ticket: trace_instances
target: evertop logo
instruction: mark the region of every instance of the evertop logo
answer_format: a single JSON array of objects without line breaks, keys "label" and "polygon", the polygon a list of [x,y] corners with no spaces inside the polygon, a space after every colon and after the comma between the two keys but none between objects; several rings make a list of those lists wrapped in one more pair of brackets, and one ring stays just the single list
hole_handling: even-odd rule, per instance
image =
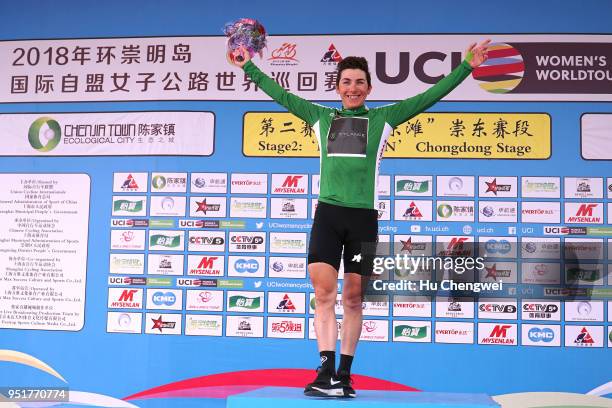
[{"label": "evertop logo", "polygon": [[54,149],[59,143],[61,139],[61,128],[58,122],[50,117],[42,117],[35,120],[31,125],[28,132],[28,139],[31,146],[39,152],[48,152]]}]

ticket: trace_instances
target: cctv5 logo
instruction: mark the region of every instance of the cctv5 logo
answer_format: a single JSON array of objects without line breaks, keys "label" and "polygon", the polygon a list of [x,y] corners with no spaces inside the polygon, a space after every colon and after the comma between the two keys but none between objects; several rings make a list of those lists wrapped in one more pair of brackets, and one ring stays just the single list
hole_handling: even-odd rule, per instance
[{"label": "cctv5 logo", "polygon": [[523,311],[530,312],[555,313],[560,309],[557,305],[551,304],[541,304],[532,303],[528,304],[523,304]]},{"label": "cctv5 logo", "polygon": [[224,238],[220,237],[197,236],[196,236],[192,236],[189,238],[189,242],[193,244],[204,245],[224,245]]},{"label": "cctv5 logo", "polygon": [[230,239],[232,243],[242,243],[257,244],[261,244],[264,242],[263,237],[259,236],[232,236]]}]

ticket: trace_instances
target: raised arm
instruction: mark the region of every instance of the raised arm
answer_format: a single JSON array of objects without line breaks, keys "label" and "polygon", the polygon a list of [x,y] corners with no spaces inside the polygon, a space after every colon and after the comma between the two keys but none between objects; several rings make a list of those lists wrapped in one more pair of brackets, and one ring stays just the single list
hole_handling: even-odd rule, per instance
[{"label": "raised arm", "polygon": [[487,60],[487,48],[490,40],[486,40],[479,44],[474,43],[469,46],[466,51],[466,56],[462,63],[446,76],[437,83],[424,92],[415,96],[382,108],[385,112],[386,120],[393,128],[414,116],[426,110],[449,93],[455,88],[471,73],[472,69],[480,65]]},{"label": "raised arm", "polygon": [[243,69],[253,82],[275,101],[284,107],[290,112],[306,122],[312,126],[318,120],[322,113],[326,108],[308,101],[289,92],[264,73],[253,63],[247,50],[242,47],[228,55],[228,61],[234,65]]}]

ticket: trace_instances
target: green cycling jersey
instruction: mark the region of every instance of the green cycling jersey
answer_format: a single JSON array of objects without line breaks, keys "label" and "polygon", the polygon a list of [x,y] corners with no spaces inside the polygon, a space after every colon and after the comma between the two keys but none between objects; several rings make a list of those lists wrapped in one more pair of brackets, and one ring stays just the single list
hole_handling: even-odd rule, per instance
[{"label": "green cycling jersey", "polygon": [[258,68],[252,61],[248,61],[243,68],[246,74],[271,98],[311,126],[316,134],[320,152],[320,189],[319,200],[325,203],[348,207],[374,209],[377,201],[377,190],[379,168],[386,141],[395,127],[427,109],[450,92],[466,78],[472,70],[468,62],[464,61],[449,74],[426,91],[413,97],[385,106],[369,109],[365,105],[355,109],[335,109],[310,102],[287,91]]}]

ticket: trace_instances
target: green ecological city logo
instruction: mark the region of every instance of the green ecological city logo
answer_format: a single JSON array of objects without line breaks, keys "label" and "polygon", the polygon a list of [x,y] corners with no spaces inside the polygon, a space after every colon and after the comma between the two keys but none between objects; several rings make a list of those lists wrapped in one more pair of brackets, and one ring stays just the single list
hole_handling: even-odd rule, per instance
[{"label": "green ecological city logo", "polygon": [[124,200],[115,200],[113,206],[114,211],[138,212],[142,211],[143,207],[143,200],[136,201]]},{"label": "green ecological city logo", "polygon": [[171,219],[150,219],[149,222],[149,226],[152,228],[174,228],[175,226],[175,221]]},{"label": "green ecological city logo", "polygon": [[444,218],[448,218],[453,214],[453,210],[451,206],[447,204],[440,204],[437,209],[437,213],[439,217]]},{"label": "green ecological city logo", "polygon": [[219,227],[222,228],[236,228],[241,229],[246,227],[246,222],[243,220],[230,220],[226,221],[222,220],[219,223]]},{"label": "green ecological city logo", "polygon": [[212,330],[217,329],[221,327],[218,321],[214,320],[209,320],[197,321],[193,320],[189,322],[190,326],[196,329],[208,330]]},{"label": "green ecological city logo", "polygon": [[597,236],[606,235],[612,235],[612,227],[587,227],[587,235],[599,235]]},{"label": "green ecological city logo", "polygon": [[167,182],[165,177],[160,175],[157,175],[152,178],[152,187],[158,190],[162,189],[166,186]]},{"label": "green ecological city logo", "polygon": [[396,192],[404,192],[421,193],[426,193],[429,189],[429,181],[401,180],[397,182],[396,188]]},{"label": "green ecological city logo", "polygon": [[244,287],[244,281],[242,280],[234,280],[221,279],[217,280],[217,287],[222,288],[226,288],[239,289]]},{"label": "green ecological city logo", "polygon": [[399,325],[394,328],[394,338],[401,337],[406,337],[414,339],[424,339],[427,335],[427,326],[420,327],[416,327],[407,325]]},{"label": "green ecological city logo", "polygon": [[48,152],[54,149],[59,143],[61,139],[61,127],[57,121],[49,117],[42,117],[35,120],[31,125],[28,132],[28,139],[31,146],[39,152]]},{"label": "green ecological city logo", "polygon": [[150,246],[161,246],[169,248],[175,248],[180,245],[181,237],[180,235],[174,236],[168,236],[160,234],[155,234],[150,237]]},{"label": "green ecological city logo", "polygon": [[147,277],[147,285],[150,286],[171,286],[172,284],[172,279],[170,278],[153,278],[149,277],[148,279]]},{"label": "green ecological city logo", "polygon": [[231,296],[229,299],[229,307],[232,308],[241,307],[239,308],[254,309],[258,309],[260,306],[260,297],[251,298],[243,296]]}]

